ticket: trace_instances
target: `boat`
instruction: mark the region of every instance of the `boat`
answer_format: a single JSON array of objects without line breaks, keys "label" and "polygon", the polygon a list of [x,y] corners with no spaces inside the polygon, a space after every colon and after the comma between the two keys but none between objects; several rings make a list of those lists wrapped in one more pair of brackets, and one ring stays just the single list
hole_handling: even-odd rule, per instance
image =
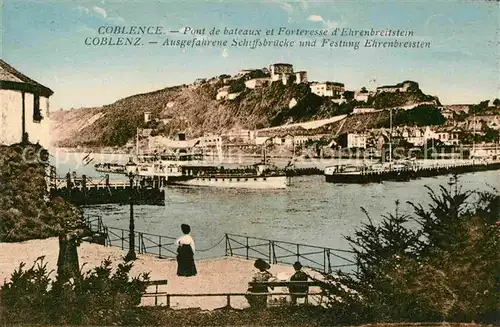
[{"label": "boat", "polygon": [[123,165],[115,163],[99,163],[94,165],[95,170],[99,172],[110,173],[118,173],[120,174],[125,173],[126,169],[125,165]]},{"label": "boat", "polygon": [[290,185],[291,174],[267,163],[265,161],[249,166],[230,169],[222,166],[208,165],[204,162],[201,154],[178,154],[174,155],[165,155],[143,156],[139,158],[137,164],[131,159],[126,166],[126,172],[139,176],[141,183],[157,187],[162,187],[170,185],[189,186],[197,186],[227,188],[268,189],[284,189]]},{"label": "boat", "polygon": [[324,174],[326,182],[341,183],[379,183],[383,181],[408,181],[411,179],[416,177],[416,170],[419,168],[415,166],[415,162],[411,160],[402,160],[393,162],[392,155],[392,108],[390,114],[389,150],[389,155],[388,162],[372,164],[369,165],[365,164],[359,166],[349,165],[338,165],[325,167]]},{"label": "boat", "polygon": [[383,181],[407,181],[413,178],[416,170],[410,165],[406,163],[387,163],[385,164],[380,164],[356,166],[352,165],[341,165],[329,166],[325,168],[324,173],[326,182],[341,183],[379,183]]}]

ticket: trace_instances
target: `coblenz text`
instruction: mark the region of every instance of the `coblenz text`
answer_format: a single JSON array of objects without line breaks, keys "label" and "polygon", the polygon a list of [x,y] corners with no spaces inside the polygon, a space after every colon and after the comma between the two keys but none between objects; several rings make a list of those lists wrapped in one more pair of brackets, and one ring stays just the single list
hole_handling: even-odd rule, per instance
[{"label": "coblenz text", "polygon": [[97,29],[98,34],[105,35],[158,35],[163,34],[163,26],[101,26]]},{"label": "coblenz text", "polygon": [[[84,43],[89,46],[142,46],[142,35],[159,35],[164,34],[163,27],[161,26],[101,26],[97,29],[97,33],[101,36],[89,37],[85,38]],[[125,35],[127,36],[120,36]]]}]

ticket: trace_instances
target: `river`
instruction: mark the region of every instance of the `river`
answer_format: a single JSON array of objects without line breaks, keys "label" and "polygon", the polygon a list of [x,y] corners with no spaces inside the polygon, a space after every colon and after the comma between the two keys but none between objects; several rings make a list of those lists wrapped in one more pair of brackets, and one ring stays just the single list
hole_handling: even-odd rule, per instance
[{"label": "river", "polygon": [[[134,206],[136,230],[167,236],[179,236],[181,223],[191,224],[193,237],[197,243],[197,248],[202,249],[210,247],[219,241],[225,232],[313,245],[347,249],[349,246],[343,235],[352,235],[367,219],[361,208],[366,209],[375,223],[379,222],[384,214],[393,213],[396,207],[395,202],[399,200],[400,213],[412,213],[411,207],[406,201],[424,205],[431,203],[425,185],[437,190],[440,185],[447,186],[451,176],[442,176],[404,182],[386,182],[378,184],[355,185],[325,183],[323,176],[300,176],[292,179],[292,185],[286,190],[259,190],[171,187],[167,187],[165,206]],[[129,222],[129,207],[117,205],[98,205],[86,207],[84,212],[101,214],[105,225],[127,229]],[[493,187],[500,188],[500,171],[489,171],[461,175],[459,181],[463,188],[469,190],[489,190]],[[77,161],[58,162],[58,172],[74,168],[79,173],[86,173],[91,176],[100,176],[90,166],[77,166]],[[333,163],[331,161],[321,161],[322,166]],[[122,158],[116,162],[122,162],[127,160]]]}]

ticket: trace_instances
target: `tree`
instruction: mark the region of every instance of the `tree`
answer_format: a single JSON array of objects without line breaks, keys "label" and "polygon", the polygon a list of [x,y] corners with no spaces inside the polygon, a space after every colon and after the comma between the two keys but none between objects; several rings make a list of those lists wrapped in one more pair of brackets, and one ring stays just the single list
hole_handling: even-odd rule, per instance
[{"label": "tree", "polygon": [[[332,311],[346,314],[350,323],[373,321],[449,321],[498,323],[500,315],[500,295],[497,291],[499,286],[498,276],[500,257],[498,249],[500,242],[500,195],[496,189],[491,192],[462,191],[455,177],[448,186],[441,186],[438,192],[429,188],[430,205],[425,208],[421,205],[410,203],[414,210],[412,215],[401,215],[396,202],[396,214],[383,216],[381,223],[376,225],[367,213],[368,221],[351,236],[346,237],[353,250],[358,270],[354,273],[337,272],[337,278],[327,274],[327,282],[323,287],[329,296]],[[410,229],[407,224],[410,220],[417,223],[419,227]]]},{"label": "tree", "polygon": [[229,93],[236,93],[244,91],[246,87],[244,78],[239,78],[239,79],[231,81],[229,84]]},{"label": "tree", "polygon": [[349,101],[353,100],[354,98],[354,91],[344,91],[343,95],[346,100]]},{"label": "tree", "polygon": [[409,110],[398,110],[393,117],[393,124],[396,126],[402,125],[411,126],[423,126],[440,125],[444,124],[446,120],[440,111],[436,106],[424,104]]},{"label": "tree", "polygon": [[469,111],[469,115],[473,114],[477,114],[487,109],[488,108],[489,100],[484,100],[486,101],[482,101],[478,104],[470,106]]}]

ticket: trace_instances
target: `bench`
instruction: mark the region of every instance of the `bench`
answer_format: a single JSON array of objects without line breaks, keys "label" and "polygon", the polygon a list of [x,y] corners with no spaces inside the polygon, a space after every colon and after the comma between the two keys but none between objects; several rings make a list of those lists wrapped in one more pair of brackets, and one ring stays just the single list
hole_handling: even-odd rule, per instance
[{"label": "bench", "polygon": [[[305,304],[309,303],[308,302],[309,288],[315,286],[320,287],[324,285],[324,282],[314,281],[270,281],[266,282],[248,282],[249,287],[255,286],[259,286],[264,287],[264,286],[272,288],[277,287],[285,287],[289,288],[289,286],[307,286],[307,291],[304,293],[278,293],[275,295],[283,295],[281,294],[293,295],[299,297],[305,297]],[[261,294],[262,296],[267,295],[272,295],[275,293],[253,293],[249,292],[249,294]],[[323,294],[321,293],[313,293],[316,294]]]},{"label": "bench", "polygon": [[157,303],[158,296],[166,296],[167,292],[164,291],[160,293],[158,287],[161,285],[166,285],[168,284],[168,280],[151,280],[149,281],[144,281],[143,283],[146,287],[146,291],[149,286],[155,286],[155,291],[153,292],[148,292],[144,293],[142,297],[154,297],[155,299],[155,305],[156,307]]}]

